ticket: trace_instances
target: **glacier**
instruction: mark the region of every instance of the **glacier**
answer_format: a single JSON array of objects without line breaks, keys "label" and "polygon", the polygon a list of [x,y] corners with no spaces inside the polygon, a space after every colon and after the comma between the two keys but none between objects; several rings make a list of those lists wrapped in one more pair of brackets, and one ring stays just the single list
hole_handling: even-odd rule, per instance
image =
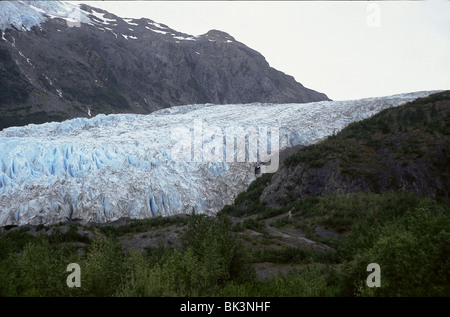
[{"label": "glacier", "polygon": [[59,18],[66,20],[69,26],[78,23],[90,23],[91,21],[86,13],[80,9],[78,5],[72,4],[68,2],[60,1],[0,1],[0,30],[5,30],[13,25],[16,29],[28,31],[34,26],[38,26],[48,19]]},{"label": "glacier", "polygon": [[[434,92],[424,91],[382,97],[343,101],[327,101],[297,104],[265,104],[261,103],[217,105],[210,104],[181,106],[160,110],[147,115],[128,114],[98,115],[92,118],[79,118],[66,121],[7,128],[0,132],[0,225],[49,224],[70,220],[101,223],[110,222],[124,217],[138,219],[193,212],[213,215],[225,205],[230,203],[256,179],[255,167],[263,158],[261,147],[254,147],[252,142],[265,143],[272,154],[292,146],[313,144],[339,131],[352,122],[367,118],[387,108],[396,107],[420,97],[425,97]],[[251,137],[251,131],[269,131],[265,139]],[[229,131],[238,131],[247,135],[226,135]],[[275,135],[278,139],[272,142]]]}]

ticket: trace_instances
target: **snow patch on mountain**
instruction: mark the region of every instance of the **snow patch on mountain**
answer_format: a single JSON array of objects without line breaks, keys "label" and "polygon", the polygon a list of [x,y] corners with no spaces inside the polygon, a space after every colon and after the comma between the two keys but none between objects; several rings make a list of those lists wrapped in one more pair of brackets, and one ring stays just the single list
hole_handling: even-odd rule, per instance
[{"label": "snow patch on mountain", "polygon": [[106,18],[104,17],[105,13],[103,13],[95,11],[95,9],[92,9],[92,13],[91,14],[97,18],[97,19],[102,21],[107,24],[109,24],[109,22],[117,22],[116,19],[112,19]]},{"label": "snow patch on mountain", "polygon": [[168,33],[169,32],[158,30],[152,29],[146,26],[145,28],[149,30],[157,33],[164,34],[164,35]]},{"label": "snow patch on mountain", "polygon": [[[327,101],[303,104],[270,104],[190,105],[164,109],[148,115],[125,114],[113,115],[98,115],[92,118],[82,118],[65,121],[9,128],[0,132],[0,225],[23,224],[55,223],[69,219],[80,219],[85,222],[110,222],[122,217],[143,218],[192,212],[214,214],[226,204],[232,203],[237,194],[245,190],[255,178],[255,161],[250,159],[250,147],[254,145],[249,133],[244,139],[246,158],[243,162],[233,158],[243,154],[237,140],[242,136],[242,131],[258,131],[265,127],[273,137],[275,130],[279,135],[279,142],[271,143],[271,150],[276,150],[274,144],[279,143],[279,150],[292,146],[315,143],[340,130],[352,122],[361,120],[373,115],[386,108],[395,107],[417,98],[427,96],[432,92],[418,92],[385,97],[346,101]],[[223,154],[231,149],[233,160],[227,160]],[[182,143],[181,152],[173,151]],[[230,139],[227,131],[234,131]],[[204,157],[220,158],[213,161]]]},{"label": "snow patch on mountain", "polygon": [[182,40],[195,41],[197,40],[193,37],[187,37],[177,36],[173,36],[174,39]]}]

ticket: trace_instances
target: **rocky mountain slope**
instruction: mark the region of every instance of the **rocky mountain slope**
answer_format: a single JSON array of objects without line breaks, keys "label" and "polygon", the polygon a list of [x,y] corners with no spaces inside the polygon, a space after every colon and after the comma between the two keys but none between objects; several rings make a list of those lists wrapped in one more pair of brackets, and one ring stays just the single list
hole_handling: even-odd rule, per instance
[{"label": "rocky mountain slope", "polygon": [[428,96],[431,92],[418,92],[385,97],[346,101],[326,101],[302,104],[190,105],[160,110],[148,115],[125,114],[99,115],[91,119],[81,118],[63,122],[7,128],[0,132],[0,225],[17,224],[46,224],[78,219],[84,222],[110,222],[123,217],[132,218],[146,218],[192,212],[214,214],[228,204],[258,176],[257,167],[258,162],[271,163],[260,167],[263,172],[274,171],[279,167],[276,163],[278,152],[294,146],[313,144],[339,131],[350,123],[367,118],[387,108],[396,107],[420,97]]},{"label": "rocky mountain slope", "polygon": [[449,136],[450,92],[446,91],[425,98],[421,98],[400,107],[383,111],[371,118],[352,124],[339,133],[318,144],[303,148],[285,161],[283,166],[273,177],[270,183],[262,192],[261,201],[272,207],[284,205],[302,198],[321,196],[368,192],[379,193],[389,191],[409,191],[435,199],[448,199],[450,184],[450,161],[449,156],[450,140]]},{"label": "rocky mountain slope", "polygon": [[328,100],[326,95],[304,87],[292,77],[272,68],[261,54],[234,39],[231,35],[217,30],[212,30],[200,36],[194,36],[176,31],[167,26],[148,19],[126,19],[87,5],[77,7],[67,3],[56,1],[1,1],[0,9],[0,129],[11,126],[62,120],[70,118],[95,116],[100,113],[135,113],[146,114],[158,109],[179,105],[202,103],[221,104],[263,102],[283,103],[294,102],[298,103]]}]

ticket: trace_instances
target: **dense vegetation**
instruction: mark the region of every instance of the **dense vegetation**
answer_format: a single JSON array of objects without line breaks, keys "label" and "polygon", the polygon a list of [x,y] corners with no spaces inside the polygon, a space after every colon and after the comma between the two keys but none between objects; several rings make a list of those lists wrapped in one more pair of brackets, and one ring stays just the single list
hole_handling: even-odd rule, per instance
[{"label": "dense vegetation", "polygon": [[[167,249],[161,248],[150,250],[146,253],[132,252],[124,253],[115,234],[120,235],[125,231],[114,231],[107,237],[99,235],[89,242],[86,252],[77,252],[76,245],[68,243],[80,241],[80,237],[73,234],[67,235],[45,236],[33,237],[24,230],[0,236],[0,296],[186,296],[209,295],[215,294],[226,285],[233,281],[243,282],[251,277],[251,271],[240,243],[230,229],[231,223],[225,217],[213,218],[192,215],[187,221],[188,226],[183,238],[182,249]],[[69,263],[78,263],[82,269],[82,287],[70,289],[66,284],[66,268]],[[142,222],[141,227],[149,223],[147,219],[136,223]],[[125,225],[129,232],[134,230],[133,226]]]},{"label": "dense vegetation", "polygon": [[[180,248],[151,248],[145,253],[123,251],[118,240],[119,236],[134,230],[128,223],[127,230],[112,232],[107,237],[100,235],[88,242],[85,252],[78,252],[77,247],[69,242],[80,241],[87,242],[83,237],[77,236],[75,232],[45,236],[33,237],[24,230],[0,235],[0,296],[7,296],[449,296],[450,247],[448,243],[450,223],[448,205],[407,193],[385,193],[381,194],[362,194],[347,196],[320,197],[303,200],[289,206],[294,216],[283,222],[282,226],[298,226],[310,228],[309,238],[316,239],[313,228],[320,225],[348,233],[341,239],[330,238],[321,240],[334,248],[326,253],[291,248],[273,249],[254,249],[246,247],[234,232],[229,218],[225,214],[215,218],[199,215],[193,215],[184,220],[187,225]],[[266,262],[290,264],[302,264],[304,268],[263,280],[256,278],[251,263]],[[365,267],[370,263],[378,263],[381,268],[382,288],[368,288],[365,283],[368,273]],[[74,262],[81,266],[81,288],[66,287],[67,265]],[[132,221],[144,227],[149,220]]]},{"label": "dense vegetation", "polygon": [[[339,133],[328,138],[324,141],[304,148],[285,160],[285,165],[294,165],[305,162],[317,167],[323,166],[326,161],[338,160],[342,169],[347,170],[354,168],[360,164],[357,163],[380,164],[380,158],[377,154],[380,149],[395,149],[399,158],[407,162],[411,159],[424,156],[428,150],[438,143],[445,143],[446,139],[441,137],[450,135],[450,127],[449,120],[450,110],[447,104],[440,104],[439,101],[448,101],[450,97],[450,90],[442,93],[434,94],[424,98],[419,98],[403,106],[384,110],[368,119],[352,123]],[[434,162],[439,165],[449,163],[448,147],[441,148],[446,153],[447,162]],[[428,159],[434,160],[433,156]]]}]

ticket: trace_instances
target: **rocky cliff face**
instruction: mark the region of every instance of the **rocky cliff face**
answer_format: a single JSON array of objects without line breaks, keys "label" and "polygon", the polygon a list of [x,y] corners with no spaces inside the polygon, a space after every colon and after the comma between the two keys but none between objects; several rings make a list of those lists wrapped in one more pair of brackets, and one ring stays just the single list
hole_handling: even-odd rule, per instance
[{"label": "rocky cliff face", "polygon": [[448,199],[450,184],[450,167],[449,154],[450,142],[448,124],[450,105],[450,92],[446,91],[426,98],[420,98],[413,102],[398,108],[386,110],[373,117],[351,125],[339,133],[318,144],[303,148],[294,155],[285,160],[285,164],[272,178],[270,183],[264,190],[260,199],[270,207],[278,207],[305,197],[353,193],[370,192],[379,193],[389,191],[409,191],[435,199]]},{"label": "rocky cliff face", "polygon": [[1,2],[0,81],[2,89],[0,103],[0,129],[10,126],[95,115],[99,113],[135,113],[146,114],[158,109],[179,105],[201,103],[222,104],[260,102],[286,103],[293,102],[299,103],[328,100],[326,95],[306,88],[289,76],[272,68],[262,55],[237,41],[227,33],[214,30],[200,36],[193,36],[179,32],[149,19],[125,19],[84,4],[79,8],[56,1],[25,1],[21,2]]}]

